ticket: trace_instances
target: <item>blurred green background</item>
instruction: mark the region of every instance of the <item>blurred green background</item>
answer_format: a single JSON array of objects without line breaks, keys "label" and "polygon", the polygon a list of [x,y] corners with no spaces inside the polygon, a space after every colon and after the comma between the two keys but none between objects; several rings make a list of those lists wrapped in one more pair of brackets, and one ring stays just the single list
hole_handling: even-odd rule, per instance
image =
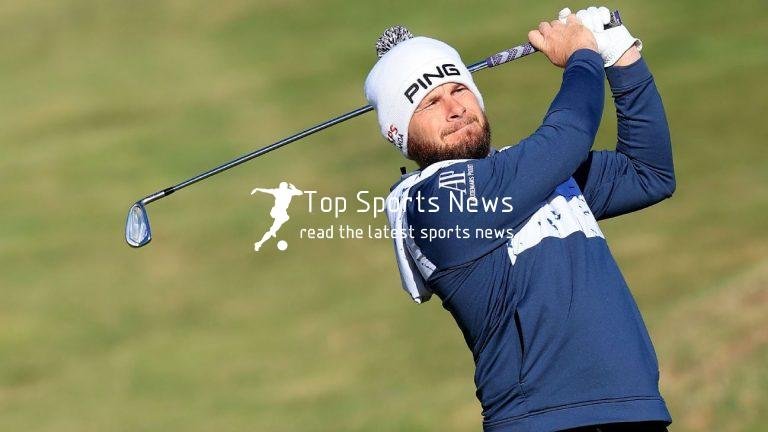
[{"label": "blurred green background", "polygon": [[[360,226],[385,224],[382,216],[348,213],[339,219],[308,211],[302,197],[291,205],[291,220],[279,232],[290,248],[280,253],[272,240],[257,254],[251,246],[269,226],[270,196],[249,196],[252,187],[275,187],[282,180],[328,195],[353,196],[359,189],[383,196],[398,177],[402,158],[380,136],[372,113],[279,150],[150,206],[155,241],[143,250],[131,250],[123,241],[124,214],[136,199],[299,130],[365,104],[361,85],[376,56],[372,46],[382,29],[397,22],[456,46],[468,63],[525,40],[527,32],[566,4],[550,1],[422,2],[274,1],[29,1],[0,1],[0,430],[7,431],[463,431],[480,429],[480,407],[474,396],[472,357],[452,319],[437,300],[416,307],[401,290],[389,240],[299,240],[298,228],[343,223]],[[768,101],[768,5],[764,2],[658,1],[614,1],[632,32],[645,41],[644,55],[657,80],[671,124],[678,183],[675,197],[645,211],[601,223],[649,326],[661,363],[661,387],[675,421],[673,431],[768,431],[768,231],[768,163],[766,157]],[[516,143],[538,125],[559,84],[560,72],[539,54],[491,71],[477,73],[498,147]],[[615,118],[609,94],[597,148],[610,148],[615,137]]]}]

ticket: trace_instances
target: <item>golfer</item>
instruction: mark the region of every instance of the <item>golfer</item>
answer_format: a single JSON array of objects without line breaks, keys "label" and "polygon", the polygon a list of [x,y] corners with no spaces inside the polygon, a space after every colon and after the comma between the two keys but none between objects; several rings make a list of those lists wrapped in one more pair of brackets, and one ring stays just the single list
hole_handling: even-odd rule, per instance
[{"label": "golfer", "polygon": [[[669,133],[662,102],[649,69],[640,55],[641,42],[630,35],[624,26],[603,30],[610,17],[606,8],[590,8],[574,14],[562,10],[558,20],[542,23],[528,34],[530,42],[556,66],[564,69],[562,83],[538,129],[515,145],[496,150],[490,146],[491,133],[481,94],[455,49],[442,42],[421,36],[401,41],[380,57],[365,81],[366,97],[376,110],[382,134],[421,169],[402,177],[387,199],[390,228],[408,230],[409,235],[395,238],[395,250],[403,286],[419,304],[435,293],[460,327],[475,362],[476,395],[481,403],[484,431],[665,431],[672,420],[658,389],[659,370],[656,356],[642,317],[596,221],[642,209],[669,197],[676,189]],[[601,121],[606,75],[614,98],[618,124],[616,151],[590,151]],[[516,97],[515,88],[527,84],[511,82],[504,90],[511,99]],[[419,359],[426,368],[440,358]]]}]

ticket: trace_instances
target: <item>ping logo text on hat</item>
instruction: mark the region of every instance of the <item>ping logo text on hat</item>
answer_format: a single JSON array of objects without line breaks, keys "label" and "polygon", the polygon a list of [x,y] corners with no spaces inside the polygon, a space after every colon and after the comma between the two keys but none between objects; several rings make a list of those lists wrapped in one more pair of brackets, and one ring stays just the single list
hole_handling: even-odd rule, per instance
[{"label": "ping logo text on hat", "polygon": [[449,76],[457,76],[461,74],[458,68],[453,63],[449,63],[441,65],[435,67],[436,73],[432,73],[426,72],[422,74],[421,78],[419,78],[408,87],[404,93],[404,95],[412,105],[413,103],[413,97],[419,92],[420,88],[427,89],[432,83],[431,78],[443,78]]}]

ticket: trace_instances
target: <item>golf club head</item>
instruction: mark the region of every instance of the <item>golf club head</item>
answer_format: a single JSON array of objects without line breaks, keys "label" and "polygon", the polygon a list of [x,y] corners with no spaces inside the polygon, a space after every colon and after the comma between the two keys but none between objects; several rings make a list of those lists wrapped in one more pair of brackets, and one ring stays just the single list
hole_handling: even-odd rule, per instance
[{"label": "golf club head", "polygon": [[129,210],[126,222],[125,235],[126,241],[131,247],[138,248],[148,244],[151,240],[151,231],[148,216],[144,205],[139,201],[134,204]]}]

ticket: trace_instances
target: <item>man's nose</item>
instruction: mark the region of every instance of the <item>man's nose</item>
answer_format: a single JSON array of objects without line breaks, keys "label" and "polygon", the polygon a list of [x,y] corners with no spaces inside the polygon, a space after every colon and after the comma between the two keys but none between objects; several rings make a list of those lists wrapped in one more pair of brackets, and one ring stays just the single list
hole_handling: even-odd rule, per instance
[{"label": "man's nose", "polygon": [[448,96],[448,101],[446,105],[447,112],[447,116],[448,120],[454,120],[462,118],[467,109],[459,101],[452,96]]}]

